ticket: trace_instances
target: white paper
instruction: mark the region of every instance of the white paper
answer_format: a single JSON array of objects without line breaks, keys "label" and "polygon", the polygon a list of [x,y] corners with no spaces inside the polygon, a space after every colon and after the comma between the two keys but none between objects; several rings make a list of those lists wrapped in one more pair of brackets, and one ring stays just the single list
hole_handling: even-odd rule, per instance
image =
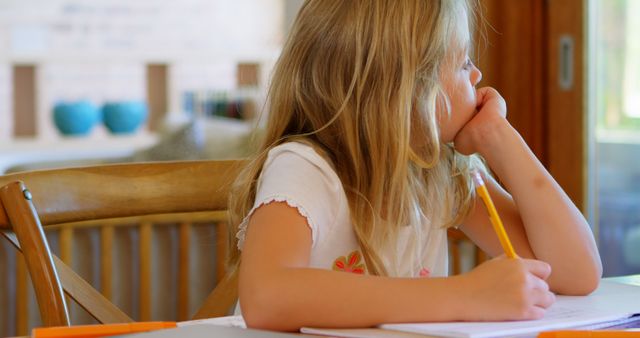
[{"label": "white paper", "polygon": [[243,317],[238,315],[239,316],[232,316],[218,317],[203,319],[194,320],[178,322],[177,325],[182,326],[199,325],[203,324],[220,326],[229,327],[246,328],[246,325],[244,321]]},{"label": "white paper", "polygon": [[[545,318],[539,320],[525,321],[495,322],[461,322],[427,323],[385,324],[379,326],[386,331],[377,331],[378,333],[392,330],[439,337],[480,338],[507,337],[530,334],[534,335],[538,332],[557,329],[574,328],[594,328],[600,324],[608,323],[627,318],[636,313],[640,313],[640,287],[608,281],[602,281],[600,286],[593,294],[584,297],[570,296],[558,296],[556,302],[547,312]],[[313,329],[303,328],[302,333],[322,334],[345,337],[376,337],[376,330],[349,330]]]}]

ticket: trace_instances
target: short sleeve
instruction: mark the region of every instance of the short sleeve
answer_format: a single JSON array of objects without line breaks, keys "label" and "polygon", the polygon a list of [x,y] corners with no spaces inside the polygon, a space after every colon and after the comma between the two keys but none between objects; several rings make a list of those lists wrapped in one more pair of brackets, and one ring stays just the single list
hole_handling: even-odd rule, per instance
[{"label": "short sleeve", "polygon": [[261,206],[275,201],[284,202],[296,209],[306,220],[312,232],[312,246],[316,245],[329,232],[334,225],[339,206],[345,196],[339,178],[327,161],[323,158],[310,146],[296,142],[290,142],[275,147],[269,152],[257,184],[256,198],[252,209],[239,226],[239,230],[236,236],[238,240],[238,248],[242,249],[249,219],[255,210]]}]

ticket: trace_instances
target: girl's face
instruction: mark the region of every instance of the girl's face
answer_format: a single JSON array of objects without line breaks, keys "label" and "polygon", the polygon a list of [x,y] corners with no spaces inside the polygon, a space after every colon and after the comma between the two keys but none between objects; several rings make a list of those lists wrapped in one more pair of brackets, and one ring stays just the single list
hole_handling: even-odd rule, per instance
[{"label": "girl's face", "polygon": [[449,111],[447,112],[446,105],[440,99],[437,106],[437,115],[441,142],[448,143],[453,141],[458,133],[464,126],[475,115],[477,106],[476,91],[476,86],[482,78],[482,74],[471,61],[468,55],[470,46],[470,32],[468,22],[468,11],[460,9],[457,36],[453,39],[459,42],[457,50],[449,55],[442,68],[440,78],[444,92],[447,97],[449,106]]},{"label": "girl's face", "polygon": [[437,113],[440,132],[440,140],[445,143],[452,142],[457,134],[470,119],[475,115],[477,106],[476,91],[476,86],[480,81],[483,75],[478,68],[473,64],[465,51],[462,57],[456,57],[444,67],[441,78],[443,89],[449,101],[449,115],[444,104],[438,104],[438,109]]}]

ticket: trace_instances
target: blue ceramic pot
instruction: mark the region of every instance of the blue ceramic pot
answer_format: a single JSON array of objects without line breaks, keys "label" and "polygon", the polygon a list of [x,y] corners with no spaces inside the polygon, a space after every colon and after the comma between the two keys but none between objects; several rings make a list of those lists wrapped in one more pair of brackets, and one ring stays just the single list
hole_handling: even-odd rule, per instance
[{"label": "blue ceramic pot", "polygon": [[69,103],[63,102],[59,103],[54,106],[53,115],[54,122],[59,131],[64,135],[87,135],[100,120],[100,113],[96,106],[87,101],[80,101]]},{"label": "blue ceramic pot", "polygon": [[105,104],[102,109],[104,123],[108,130],[115,134],[127,134],[135,132],[145,121],[147,117],[147,107],[145,102],[111,102]]}]

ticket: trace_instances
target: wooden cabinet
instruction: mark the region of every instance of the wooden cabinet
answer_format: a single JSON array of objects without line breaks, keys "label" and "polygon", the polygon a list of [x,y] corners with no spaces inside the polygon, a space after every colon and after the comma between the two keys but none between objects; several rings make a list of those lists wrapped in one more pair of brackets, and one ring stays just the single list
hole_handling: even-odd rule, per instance
[{"label": "wooden cabinet", "polygon": [[[480,86],[493,86],[506,98],[508,109],[508,119],[521,134],[533,151],[556,179],[579,208],[585,211],[586,173],[586,116],[584,104],[585,78],[584,27],[585,9],[583,0],[555,0],[551,1],[535,0],[481,0],[481,15],[476,42],[476,57],[484,76]],[[561,86],[560,75],[571,76],[571,86]]]}]

